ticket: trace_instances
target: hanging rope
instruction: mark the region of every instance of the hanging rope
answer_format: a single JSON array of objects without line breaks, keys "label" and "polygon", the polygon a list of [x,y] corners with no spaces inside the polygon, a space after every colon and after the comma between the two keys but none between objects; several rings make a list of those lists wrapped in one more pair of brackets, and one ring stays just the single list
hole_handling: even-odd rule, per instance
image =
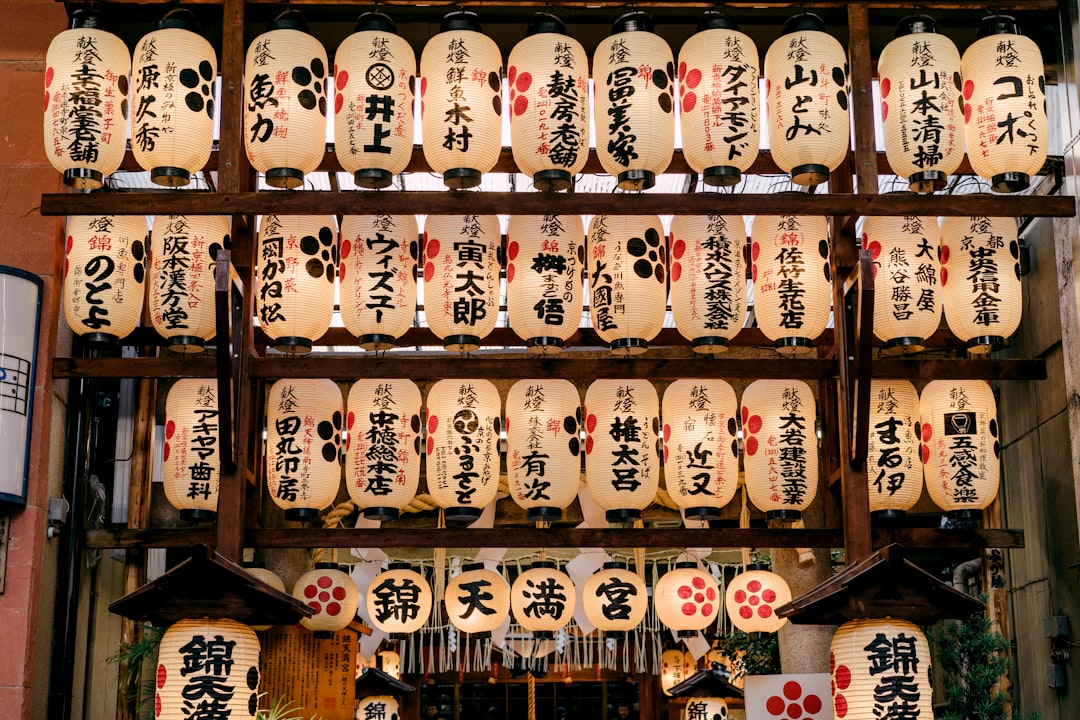
[{"label": "hanging rope", "polygon": [[[322,519],[324,528],[333,529],[342,526],[345,519],[357,509],[355,504],[351,501],[346,501],[333,507]],[[313,563],[322,562],[326,556],[327,548],[315,548],[312,552],[312,559]]]},{"label": "hanging rope", "polygon": [[528,674],[528,720],[536,720],[536,699],[535,678],[531,670]]}]

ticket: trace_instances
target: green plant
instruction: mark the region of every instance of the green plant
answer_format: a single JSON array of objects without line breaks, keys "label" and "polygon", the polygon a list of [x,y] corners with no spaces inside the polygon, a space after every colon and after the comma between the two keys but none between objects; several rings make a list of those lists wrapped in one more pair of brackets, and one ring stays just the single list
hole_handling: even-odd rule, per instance
[{"label": "green plant", "polygon": [[158,650],[165,629],[145,624],[134,643],[120,643],[116,653],[108,658],[108,662],[115,663],[123,675],[118,679],[123,689],[123,696],[132,715],[139,718],[152,718],[154,714],[154,678],[143,680],[141,675],[145,666],[155,667]]},{"label": "green plant", "polygon": [[[282,696],[271,698],[266,708],[259,709],[256,713],[255,720],[322,720],[322,716],[317,715],[313,715],[309,718],[304,718],[301,714],[297,714],[300,708],[294,706],[293,703]],[[265,693],[260,693],[260,700],[265,697]]]},{"label": "green plant", "polygon": [[719,648],[724,655],[732,659],[732,677],[737,678],[746,675],[762,675],[778,673],[780,669],[778,637],[776,633],[769,633],[762,637],[734,629],[730,634],[719,639]]}]

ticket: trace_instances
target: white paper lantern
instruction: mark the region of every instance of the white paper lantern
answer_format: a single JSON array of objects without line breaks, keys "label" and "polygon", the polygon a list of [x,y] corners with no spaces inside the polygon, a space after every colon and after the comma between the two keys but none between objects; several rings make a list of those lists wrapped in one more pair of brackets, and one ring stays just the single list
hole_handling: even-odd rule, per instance
[{"label": "white paper lantern", "polygon": [[498,318],[500,301],[500,266],[498,256],[501,239],[498,217],[491,215],[455,215],[451,216],[428,216],[425,225],[424,303],[426,319],[431,330],[442,339],[446,349],[458,352],[471,352],[479,349],[481,340],[494,330]]},{"label": "white paper lantern", "polygon": [[870,388],[870,410],[867,464],[869,487],[869,504],[871,512],[878,518],[895,518],[904,516],[917,502],[921,494],[923,485],[922,467],[918,453],[921,432],[919,396],[913,385],[907,380],[883,380],[873,379]]},{"label": "white paper lantern", "polygon": [[[282,593],[289,594],[285,587],[283,580],[275,573],[267,569],[260,564],[245,562],[243,566],[246,572],[261,582]],[[274,626],[270,625],[251,625],[250,628],[258,632],[263,632]]]},{"label": "white paper lantern", "polygon": [[401,679],[401,659],[398,652],[391,650],[381,650],[375,654],[375,667],[381,670],[394,679]]},{"label": "white paper lantern", "polygon": [[526,511],[530,521],[556,521],[562,518],[562,511],[576,499],[580,481],[580,447],[579,434],[580,398],[577,388],[565,379],[524,379],[511,386],[506,399],[506,452],[507,478],[511,499]]},{"label": "white paper lantern", "polygon": [[[930,682],[931,660],[928,642],[919,628],[911,622],[887,618],[883,619],[860,619],[847,622],[836,630],[831,643],[829,667],[835,716],[844,720],[878,720],[893,714],[896,706],[901,704],[910,717],[933,718],[932,700],[933,690]],[[897,697],[898,688],[902,688],[903,698]]]},{"label": "white paper lantern", "polygon": [[727,587],[725,598],[725,608],[730,620],[738,629],[748,633],[767,633],[776,632],[787,623],[787,619],[776,616],[776,609],[790,602],[793,596],[788,585],[781,576],[766,569],[764,565],[748,565],[746,571],[736,575]]},{"label": "white paper lantern", "polygon": [[511,607],[515,621],[523,628],[531,632],[536,639],[547,639],[553,637],[555,632],[565,627],[572,618],[576,602],[576,589],[570,577],[557,569],[553,561],[536,561],[530,568],[519,575],[511,587]]},{"label": "white paper lantern", "polygon": [[218,443],[220,426],[217,383],[213,380],[180,379],[170,388],[166,398],[162,474],[163,488],[169,504],[179,510],[182,519],[193,522],[214,520],[218,507],[218,490],[221,466],[220,448]]},{"label": "white paper lantern", "polygon": [[369,622],[377,629],[395,635],[404,635],[419,630],[427,621],[433,605],[433,595],[427,580],[407,563],[388,563],[387,570],[376,576],[367,591],[366,608]]},{"label": "white paper lantern", "polygon": [[341,259],[338,269],[341,317],[346,328],[357,337],[360,347],[366,350],[386,350],[395,346],[398,339],[413,325],[416,309],[416,269],[420,250],[416,218],[412,215],[381,215],[348,215],[343,218],[341,228]]},{"label": "white paper lantern", "polygon": [[249,627],[230,619],[204,619],[182,619],[171,625],[161,638],[155,677],[154,717],[159,720],[171,720],[190,717],[192,707],[211,704],[231,720],[254,719],[258,708],[260,671],[259,662],[260,644],[254,631]]},{"label": "white paper lantern", "polygon": [[587,620],[609,637],[617,637],[638,627],[644,619],[648,609],[648,592],[644,580],[636,573],[629,570],[625,562],[608,562],[586,581],[582,590],[583,605]]},{"label": "white paper lantern", "polygon": [[359,605],[359,594],[352,577],[335,562],[317,562],[312,570],[300,576],[293,589],[292,595],[307,604],[315,612],[312,616],[300,619],[300,624],[316,633],[316,637],[330,637],[334,632],[346,628],[355,618]]},{"label": "white paper lantern", "polygon": [[721,606],[721,599],[718,585],[709,573],[702,570],[693,562],[675,562],[674,568],[663,574],[656,583],[653,593],[653,602],[659,621],[680,638],[692,637],[715,621]]},{"label": "white paper lantern", "polygon": [[684,716],[686,720],[694,718],[705,718],[709,720],[728,720],[729,710],[727,703],[723,698],[701,697],[691,697],[687,699]]},{"label": "white paper lantern", "polygon": [[693,656],[680,647],[664,650],[661,657],[661,668],[660,679],[662,692],[667,696],[671,696],[670,689],[686,680],[690,675],[693,662]]},{"label": "white paper lantern", "polygon": [[447,619],[460,631],[474,635],[482,635],[491,632],[503,624],[511,610],[511,589],[502,575],[495,571],[486,569],[483,563],[470,563],[462,566],[462,572],[450,579],[446,586],[444,597]]},{"label": "white paper lantern", "polygon": [[399,720],[399,702],[392,696],[383,695],[381,696],[369,696],[358,700],[356,715],[357,720]]}]

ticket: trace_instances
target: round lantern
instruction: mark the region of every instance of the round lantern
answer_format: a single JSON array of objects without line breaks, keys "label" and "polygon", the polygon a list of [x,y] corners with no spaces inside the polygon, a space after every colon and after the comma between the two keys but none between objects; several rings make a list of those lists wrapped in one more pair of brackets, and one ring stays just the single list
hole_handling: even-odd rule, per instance
[{"label": "round lantern", "polygon": [[964,156],[964,138],[959,129],[962,119],[960,56],[955,44],[947,37],[938,33],[935,21],[926,15],[913,15],[902,20],[897,29],[895,38],[882,51],[878,66],[881,97],[881,110],[886,154],[893,172],[907,180],[912,191],[928,193],[943,189],[949,175],[957,170]]},{"label": "round lantern", "polygon": [[216,336],[216,259],[219,251],[231,248],[230,222],[227,216],[157,215],[154,220],[150,235],[150,252],[149,313],[155,330],[164,337],[172,350],[182,353],[203,352],[206,343]]},{"label": "round lantern", "polygon": [[648,607],[648,593],[644,580],[636,573],[630,571],[625,562],[608,562],[587,580],[582,590],[583,605],[587,620],[609,637],[620,637],[624,633],[638,627],[645,617]]},{"label": "round lantern", "polygon": [[46,55],[44,129],[45,152],[54,168],[63,174],[64,183],[80,190],[95,190],[102,186],[105,177],[119,168],[126,150],[130,56],[123,40],[105,29],[104,15],[96,7],[74,10],[70,27],[52,39]]},{"label": "round lantern", "polygon": [[272,501],[284,510],[285,519],[293,521],[309,521],[317,519],[321,511],[332,503],[337,495],[341,472],[339,458],[343,413],[341,391],[330,379],[281,379],[271,386],[266,400],[267,416],[266,428],[267,484]]},{"label": "round lantern", "polygon": [[578,329],[583,307],[585,260],[584,228],[579,215],[553,215],[533,216],[511,215],[509,221],[507,241],[507,305],[510,325],[518,336],[525,340],[529,353],[554,354],[561,351],[565,343]]},{"label": "round lantern", "polygon": [[661,668],[660,679],[662,692],[666,695],[671,696],[670,690],[674,687],[687,679],[691,673],[691,669],[693,665],[693,656],[680,647],[664,650],[661,657]]},{"label": "round lantern", "polygon": [[747,294],[744,252],[746,241],[745,225],[742,216],[709,215],[675,216],[671,224],[671,254],[670,267],[672,312],[678,330],[691,344],[695,353],[715,355],[726,352],[730,341],[744,326],[747,310]]},{"label": "round lantern", "polygon": [[991,183],[994,192],[1018,192],[1030,185],[1030,177],[1040,171],[1046,159],[1048,146],[1048,120],[1045,107],[1045,84],[1043,59],[1038,43],[1022,35],[1014,17],[996,14],[984,18],[979,26],[978,39],[963,52],[961,71],[963,77],[964,123],[969,158],[974,172]]},{"label": "round lantern", "polygon": [[653,592],[653,602],[659,621],[680,638],[692,637],[715,621],[721,606],[719,587],[712,576],[698,567],[695,562],[675,562],[674,568],[663,574],[656,583]]},{"label": "round lantern", "polygon": [[748,565],[746,571],[735,576],[727,587],[725,598],[725,608],[729,618],[736,627],[746,633],[769,633],[776,632],[787,623],[787,619],[776,616],[776,609],[790,602],[793,597],[786,581],[778,574],[768,571],[764,565]]},{"label": "round lantern", "polygon": [[67,224],[66,252],[64,267],[63,304],[65,318],[72,331],[91,344],[113,345],[131,333],[139,323],[143,307],[147,234],[146,220],[141,216],[69,216]]},{"label": "round lantern", "polygon": [[157,29],[141,38],[135,47],[132,69],[132,102],[133,110],[131,141],[134,156],[140,167],[148,171],[154,183],[171,187],[188,186],[192,174],[202,170],[210,157],[213,141],[215,107],[214,90],[217,74],[215,50],[198,31],[194,15],[186,9],[173,9],[161,20]]},{"label": "round lantern", "polygon": [[180,379],[168,390],[165,411],[165,437],[163,455],[162,475],[164,491],[169,504],[179,510],[182,519],[192,522],[213,520],[217,512],[220,471],[218,385],[214,380]]},{"label": "round lantern", "polygon": [[962,341],[966,342],[970,353],[983,354],[1002,349],[1019,326],[1023,306],[1016,219],[1012,218],[974,216],[944,218],[941,228],[941,279],[944,314],[950,330]]},{"label": "round lantern", "polygon": [[687,518],[707,520],[719,518],[720,510],[733,499],[738,488],[739,462],[737,431],[738,402],[733,388],[724,380],[701,380],[679,379],[670,384],[665,391],[662,405],[665,480],[668,493]]},{"label": "round lantern", "polygon": [[293,589],[292,596],[308,604],[314,611],[313,616],[300,619],[301,625],[310,630],[315,631],[317,637],[330,637],[334,632],[344,629],[355,618],[359,605],[358,591],[350,575],[333,562],[317,562],[312,570],[300,576]]},{"label": "round lantern", "polygon": [[328,330],[333,315],[336,268],[338,261],[337,226],[334,216],[265,215],[260,217],[258,234],[259,252],[256,309],[261,327],[271,339],[275,348],[283,352],[303,354],[311,351],[314,342]]},{"label": "round lantern", "polygon": [[335,103],[335,153],[344,170],[353,174],[357,187],[384,188],[390,185],[394,176],[404,171],[412,157],[414,128],[413,105],[416,64],[415,56],[409,43],[399,35],[391,18],[379,12],[368,12],[360,16],[354,32],[341,43],[334,57]]},{"label": "round lantern", "polygon": [[432,170],[442,175],[445,186],[457,189],[476,187],[481,183],[482,174],[494,168],[501,150],[502,74],[501,54],[494,40],[483,35],[476,13],[462,10],[445,15],[439,32],[427,42],[421,56],[421,104],[423,149],[425,157]]},{"label": "round lantern", "polygon": [[961,521],[974,520],[997,496],[999,484],[999,431],[994,394],[988,383],[980,380],[939,380],[928,383],[923,389],[920,402],[922,444],[920,448],[927,490],[934,503],[952,519]]},{"label": "round lantern", "polygon": [[369,621],[376,629],[395,635],[407,634],[419,630],[428,619],[433,605],[433,596],[430,586],[424,576],[412,568],[408,563],[391,563],[387,564],[387,570],[376,576],[367,591],[366,608]]},{"label": "round lantern", "polygon": [[557,17],[548,13],[537,13],[530,21],[526,38],[515,45],[510,54],[508,71],[510,126],[513,156],[520,171],[532,178],[537,189],[543,191],[565,190],[570,187],[574,176],[581,172],[588,158],[589,138],[588,57],[580,42],[566,35],[565,24]]},{"label": "round lantern", "polygon": [[881,518],[895,518],[904,516],[916,503],[921,495],[923,484],[922,468],[918,453],[921,432],[919,396],[913,385],[907,380],[875,380],[871,380],[867,468],[869,485],[869,505],[872,515]]},{"label": "round lantern", "polygon": [[247,50],[244,74],[246,84],[244,99],[244,138],[247,157],[254,168],[265,175],[266,184],[276,188],[294,189],[303,186],[305,175],[316,170],[324,157],[326,144],[326,85],[328,81],[326,52],[318,40],[310,34],[300,12],[288,9],[268,24],[268,31],[255,38]]},{"label": "round lantern", "polygon": [[537,561],[527,570],[521,573],[514,582],[511,589],[511,606],[514,618],[521,627],[532,632],[535,639],[548,639],[553,637],[555,632],[565,627],[572,618],[576,602],[576,589],[570,577],[557,569],[553,561]]},{"label": "round lantern", "polygon": [[684,717],[688,720],[692,718],[705,718],[708,720],[728,720],[729,714],[727,702],[721,698],[699,697],[691,697],[687,699]]},{"label": "round lantern", "polygon": [[741,414],[743,435],[745,480],[750,503],[764,512],[769,520],[797,520],[814,499],[818,488],[818,442],[816,432],[816,402],[810,386],[800,380],[755,380],[743,392]]},{"label": "round lantern", "polygon": [[391,650],[383,650],[376,653],[375,658],[375,667],[381,670],[394,679],[401,679],[401,658],[398,652]]},{"label": "round lantern", "polygon": [[479,349],[481,340],[493,331],[498,319],[500,300],[500,265],[498,255],[502,240],[497,216],[455,215],[451,216],[428,216],[425,225],[424,305],[427,322],[432,331],[443,340],[445,349],[460,352],[471,352]]},{"label": "round lantern", "polygon": [[641,513],[654,499],[658,490],[660,469],[657,453],[659,422],[659,402],[655,389],[649,381],[638,379],[601,379],[593,382],[586,392],[584,413],[586,434],[586,477],[591,498],[605,510],[607,522],[631,522],[640,517]]},{"label": "round lantern", "polygon": [[820,17],[809,12],[791,17],[785,24],[781,35],[768,49],[764,63],[767,92],[766,103],[772,156],[781,170],[789,174],[796,185],[813,186],[826,182],[843,161],[849,150],[848,60],[842,45],[828,33]]},{"label": "round lantern", "polygon": [[511,605],[510,588],[503,576],[495,571],[486,569],[483,563],[470,563],[462,566],[463,571],[448,581],[444,594],[446,613],[449,620],[458,630],[474,635],[487,634],[499,627],[508,617]]},{"label": "round lantern", "polygon": [[415,273],[420,249],[416,218],[412,215],[382,215],[365,216],[349,215],[342,219],[340,261],[338,268],[340,292],[340,310],[343,323],[350,333],[357,337],[360,347],[366,350],[386,350],[394,347],[397,341],[413,324],[416,308],[416,284]]},{"label": "round lantern", "polygon": [[445,510],[445,518],[448,522],[468,524],[477,521],[487,505],[495,501],[498,492],[499,478],[498,444],[501,427],[501,401],[496,385],[485,379],[445,379],[436,382],[430,389],[427,399],[427,463],[426,474],[428,490],[437,504]]},{"label": "round lantern", "polygon": [[668,168],[674,152],[674,64],[672,51],[665,40],[652,32],[653,21],[645,12],[633,11],[622,16],[613,23],[612,34],[599,43],[593,57],[593,74],[595,86],[596,151],[604,171],[616,178],[619,188],[626,190],[643,190],[655,186],[655,176]]},{"label": "round lantern", "polygon": [[419,483],[421,440],[421,394],[416,384],[409,379],[361,379],[353,384],[348,395],[346,422],[348,437],[346,444],[346,485],[352,500],[368,519],[395,520],[402,509],[415,498]]},{"label": "round lantern", "polygon": [[580,478],[579,416],[581,412],[579,391],[570,381],[557,379],[528,379],[516,382],[509,390],[506,401],[506,459],[509,490],[514,502],[526,510],[529,521],[558,521],[562,516],[562,511],[576,499]]},{"label": "round lantern", "polygon": [[600,338],[609,344],[612,351],[624,355],[635,355],[646,351],[648,341],[654,338],[662,328],[666,307],[666,250],[662,225],[658,216],[619,216],[595,215],[590,223],[587,241],[587,269],[591,299],[590,312],[593,326]]},{"label": "round lantern", "polygon": [[399,702],[392,696],[383,695],[381,696],[369,696],[358,700],[356,715],[357,720],[399,720]]},{"label": "round lantern", "polygon": [[[182,619],[170,626],[162,636],[158,651],[158,662],[156,674],[155,718],[187,718],[195,701],[212,702],[221,714],[234,720],[254,720],[258,706],[260,673],[259,662],[260,644],[254,630],[232,619]],[[221,690],[228,688],[229,692],[215,692],[213,700],[206,699],[210,688]]]},{"label": "round lantern", "polygon": [[[257,564],[253,562],[245,562],[243,565],[245,571],[250,575],[266,585],[282,593],[289,594],[285,587],[283,580],[275,573],[265,568],[261,563]],[[270,625],[250,625],[251,629],[261,632],[265,631],[274,626]]]},{"label": "round lantern", "polygon": [[738,24],[719,11],[706,11],[698,24],[698,32],[689,38],[680,51],[678,64],[681,114],[680,118],[683,152],[689,166],[702,177],[703,183],[714,186],[731,186],[737,184],[756,159],[759,147],[758,50],[750,37],[738,31]]},{"label": "round lantern", "polygon": [[829,257],[828,222],[824,216],[801,216],[791,215],[769,216],[759,215],[754,218],[751,234],[752,275],[755,298],[754,308],[759,328],[772,341],[781,355],[804,355],[813,352],[813,342],[827,327],[830,316],[832,293]]},{"label": "round lantern", "polygon": [[847,622],[836,630],[831,643],[829,662],[833,705],[836,717],[848,720],[875,720],[890,716],[898,705],[897,694],[899,688],[903,688],[903,706],[910,717],[933,718],[930,650],[925,636],[916,625],[906,620],[886,619],[860,619]]}]

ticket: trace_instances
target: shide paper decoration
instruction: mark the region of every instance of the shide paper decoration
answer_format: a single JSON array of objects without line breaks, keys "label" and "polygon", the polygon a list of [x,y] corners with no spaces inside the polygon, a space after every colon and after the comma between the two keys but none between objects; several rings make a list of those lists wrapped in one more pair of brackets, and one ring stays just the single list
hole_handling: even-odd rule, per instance
[{"label": "shide paper decoration", "polygon": [[217,383],[210,379],[180,379],[169,389],[166,400],[162,474],[164,493],[170,505],[179,510],[181,518],[187,521],[207,521],[215,519],[218,507],[218,487],[221,469],[219,408]]},{"label": "shide paper decoration", "polygon": [[300,619],[301,625],[315,632],[318,637],[331,637],[332,633],[348,626],[355,618],[359,605],[358,591],[350,575],[334,562],[320,562],[315,564],[312,570],[300,576],[295,585],[291,595],[308,604],[314,611],[313,616]]},{"label": "shide paper decoration", "polygon": [[919,446],[921,433],[919,396],[914,386],[907,380],[883,380],[875,379],[871,381],[868,450],[867,464],[869,488],[869,504],[872,515],[881,518],[895,518],[904,516],[916,503],[921,495],[923,484],[922,466],[919,456]]},{"label": "shide paper decoration", "polygon": [[451,624],[460,631],[475,635],[480,635],[491,632],[503,624],[511,610],[511,589],[502,575],[495,571],[486,569],[482,563],[470,563],[462,566],[462,572],[450,579],[444,593],[446,614]]},{"label": "shide paper decoration", "polygon": [[584,611],[588,620],[608,637],[617,637],[639,626],[644,619],[648,609],[648,591],[644,581],[638,574],[629,570],[625,562],[608,562],[585,582],[582,593]]},{"label": "shide paper decoration", "polygon": [[674,568],[663,574],[656,583],[653,592],[653,601],[657,616],[661,623],[680,638],[692,637],[715,621],[721,605],[721,596],[716,582],[710,574],[699,568],[695,562],[675,562]]},{"label": "shide paper decoration", "polygon": [[367,591],[366,610],[369,622],[377,629],[395,635],[404,635],[420,629],[427,621],[433,607],[433,596],[431,588],[424,576],[411,567],[408,563],[392,563],[387,564],[387,570],[376,576]]},{"label": "shide paper decoration", "polygon": [[537,561],[527,570],[519,575],[511,587],[511,607],[515,621],[522,627],[531,632],[536,639],[549,639],[568,624],[572,617],[576,601],[576,589],[570,577],[556,568],[556,563],[549,561]]},{"label": "shide paper decoration", "polygon": [[154,717],[163,720],[170,720],[191,717],[193,709],[200,707],[214,707],[231,720],[254,719],[258,708],[260,671],[259,662],[260,644],[255,633],[250,627],[229,619],[215,620],[206,617],[199,619],[183,619],[171,625],[161,638],[155,680]]},{"label": "shide paper decoration", "polygon": [[840,626],[832,638],[829,663],[835,717],[845,720],[876,720],[894,715],[897,704],[902,706],[910,717],[932,718],[931,658],[928,642],[919,628],[911,622],[887,618],[852,620]]},{"label": "shide paper decoration", "polygon": [[792,595],[788,585],[783,577],[766,569],[765,565],[748,565],[746,571],[735,576],[727,587],[725,599],[725,608],[729,618],[735,627],[747,633],[767,633],[776,632],[787,623],[787,619],[776,616],[776,609],[790,602]]}]

